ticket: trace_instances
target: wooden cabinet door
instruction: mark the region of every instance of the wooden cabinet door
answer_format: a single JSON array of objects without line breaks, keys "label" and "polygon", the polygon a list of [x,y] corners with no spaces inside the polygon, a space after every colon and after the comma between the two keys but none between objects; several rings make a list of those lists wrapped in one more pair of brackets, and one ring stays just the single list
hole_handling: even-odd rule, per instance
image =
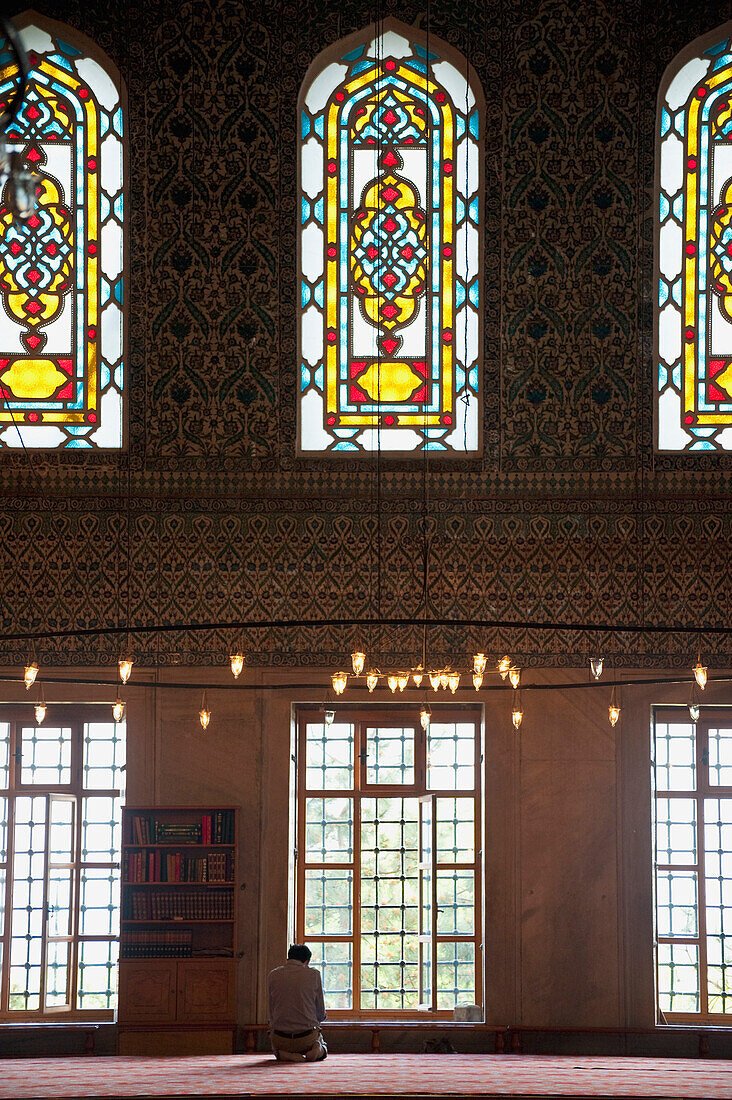
[{"label": "wooden cabinet door", "polygon": [[176,1017],[176,959],[142,959],[138,960],[120,960],[119,1023],[173,1023]]},{"label": "wooden cabinet door", "polygon": [[235,1017],[234,990],[234,959],[198,959],[194,960],[178,960],[177,1020],[178,1024],[207,1023],[231,1023]]}]

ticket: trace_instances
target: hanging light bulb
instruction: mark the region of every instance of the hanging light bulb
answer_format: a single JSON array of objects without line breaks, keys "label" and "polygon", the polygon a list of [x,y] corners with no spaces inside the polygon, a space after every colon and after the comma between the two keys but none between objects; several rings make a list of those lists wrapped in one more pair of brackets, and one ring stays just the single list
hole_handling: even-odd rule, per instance
[{"label": "hanging light bulb", "polygon": [[698,686],[695,681],[691,682],[688,707],[690,718],[692,722],[698,722],[700,715],[700,706],[697,688]]},{"label": "hanging light bulb", "polygon": [[611,726],[614,727],[617,723],[619,719],[621,711],[621,707],[616,702],[615,688],[613,687],[611,696],[611,700],[608,709],[608,718]]},{"label": "hanging light bulb", "polygon": [[379,675],[375,670],[371,670],[367,675],[366,680],[366,684],[369,692],[373,693],[378,684]]},{"label": "hanging light bulb", "polygon": [[123,684],[126,684],[130,678],[134,661],[129,657],[125,657],[121,656],[118,663],[119,667],[119,672],[120,678]]},{"label": "hanging light bulb", "polygon": [[125,702],[118,696],[113,706],[112,711],[114,720],[117,724],[123,720],[125,713]]},{"label": "hanging light bulb", "polygon": [[472,675],[472,679],[473,685],[476,691],[477,691],[481,688],[483,680],[483,674],[479,672],[474,671]]},{"label": "hanging light bulb", "polygon": [[390,690],[394,695],[398,687],[398,679],[397,675],[392,673],[388,675],[387,679],[387,683]]},{"label": "hanging light bulb", "polygon": [[423,678],[424,673],[423,666],[420,665],[412,671],[412,678],[414,683],[417,687],[421,686]]},{"label": "hanging light bulb", "polygon": [[700,655],[698,655],[696,667],[694,665],[693,671],[696,682],[700,689],[703,691],[706,685],[708,676],[707,675],[708,671],[707,667],[702,665],[700,659]]},{"label": "hanging light bulb", "polygon": [[498,663],[497,667],[501,677],[505,680],[512,663],[509,656],[505,655]]},{"label": "hanging light bulb", "polygon": [[523,717],[523,712],[521,703],[519,690],[514,690],[514,695],[512,709],[512,722],[515,729],[518,730],[521,725]]},{"label": "hanging light bulb", "polygon": [[397,674],[397,682],[400,693],[406,689],[409,681],[409,673],[405,672],[401,672]]},{"label": "hanging light bulb", "polygon": [[243,670],[244,664],[244,655],[239,651],[238,651],[230,656],[230,663],[231,671],[235,679],[237,679]]},{"label": "hanging light bulb", "polygon": [[692,722],[696,722],[699,720],[700,712],[700,707],[698,702],[690,702],[688,706],[690,718]]},{"label": "hanging light bulb", "polygon": [[359,651],[355,651],[351,655],[353,674],[359,677],[362,673],[365,665],[366,658],[366,654]]},{"label": "hanging light bulb", "polygon": [[603,671],[604,658],[600,656],[601,657],[592,657],[589,659],[591,674],[595,680],[599,680]]},{"label": "hanging light bulb", "polygon": [[41,725],[45,718],[47,712],[47,708],[44,697],[42,685],[39,685],[37,700],[34,709],[36,724]]},{"label": "hanging light bulb", "polygon": [[24,684],[27,691],[34,683],[38,674],[39,668],[38,664],[34,661],[32,661],[24,668]]},{"label": "hanging light bulb", "polygon": [[447,671],[441,671],[439,674],[439,684],[440,688],[444,690],[448,688],[449,682],[449,675]]},{"label": "hanging light bulb", "polygon": [[455,693],[459,686],[460,682],[460,673],[455,671],[450,671],[448,674],[448,685],[450,689],[451,693]]},{"label": "hanging light bulb", "polygon": [[211,712],[207,704],[206,690],[203,692],[201,708],[199,711],[199,718],[201,726],[205,731],[208,727],[211,719]]},{"label": "hanging light bulb", "polygon": [[326,709],[324,712],[324,718],[325,724],[329,726],[333,724],[335,717],[335,711],[331,709]]},{"label": "hanging light bulb", "polygon": [[518,688],[519,684],[520,684],[521,672],[520,668],[516,667],[509,668],[508,677],[511,684],[514,689]]},{"label": "hanging light bulb", "polygon": [[473,655],[473,672],[482,676],[485,671],[487,663],[486,653],[480,652]]},{"label": "hanging light bulb", "polygon": [[436,671],[430,671],[429,674],[429,678],[432,689],[436,692],[440,686],[440,673]]},{"label": "hanging light bulb", "polygon": [[420,721],[421,727],[425,730],[427,730],[431,721],[431,711],[426,701],[420,712]]},{"label": "hanging light bulb", "polygon": [[331,680],[333,689],[337,695],[341,695],[347,686],[348,676],[345,672],[340,671],[332,675]]}]

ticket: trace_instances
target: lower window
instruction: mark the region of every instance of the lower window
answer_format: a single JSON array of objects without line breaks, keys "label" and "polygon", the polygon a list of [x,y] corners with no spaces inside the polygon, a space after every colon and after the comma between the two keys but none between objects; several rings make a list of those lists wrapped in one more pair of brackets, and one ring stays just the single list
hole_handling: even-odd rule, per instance
[{"label": "lower window", "polygon": [[659,708],[654,714],[655,810],[655,887],[657,991],[660,1016],[670,1021],[729,1022],[732,1017],[732,712],[710,707],[701,709],[698,721],[691,721],[686,708]]},{"label": "lower window", "polygon": [[3,906],[0,1013],[5,1020],[56,1018],[61,1014],[112,1020],[117,1000],[117,967],[119,928],[120,824],[125,762],[125,725],[102,719],[97,707],[63,713],[54,706],[41,726],[9,711],[0,711],[0,902]]},{"label": "lower window", "polygon": [[303,708],[298,716],[296,939],[309,945],[322,976],[328,1015],[407,1015],[426,1011],[448,1014],[459,1004],[482,1004],[481,893],[480,711],[474,710],[435,713],[427,731],[422,730],[416,709],[340,710],[330,726],[323,721],[323,712]]}]

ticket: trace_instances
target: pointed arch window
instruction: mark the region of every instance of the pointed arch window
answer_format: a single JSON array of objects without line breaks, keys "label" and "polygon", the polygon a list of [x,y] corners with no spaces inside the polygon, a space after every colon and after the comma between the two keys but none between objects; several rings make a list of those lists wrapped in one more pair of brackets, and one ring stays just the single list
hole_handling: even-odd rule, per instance
[{"label": "pointed arch window", "polygon": [[658,99],[656,175],[657,216],[656,229],[656,284],[658,291],[655,322],[656,379],[656,449],[667,452],[732,451],[732,21],[692,43],[675,58],[664,74]]},{"label": "pointed arch window", "polygon": [[481,445],[480,420],[483,98],[477,79],[464,58],[440,41],[390,19],[344,40],[317,57],[307,74],[300,93],[299,356],[300,360],[299,453],[348,452],[416,452],[427,449],[448,454],[477,453]]},{"label": "pointed arch window", "polygon": [[[119,449],[125,445],[126,362],[125,353],[126,270],[125,197],[126,146],[124,85],[114,65],[85,37],[69,27],[31,13],[14,20],[29,59],[30,71],[25,102],[6,135],[9,148],[20,151],[26,167],[37,173],[36,211],[25,221],[11,215],[5,195],[0,196],[0,449],[25,448],[79,450]],[[3,41],[0,45],[0,102],[5,103],[18,79],[15,59]]]}]

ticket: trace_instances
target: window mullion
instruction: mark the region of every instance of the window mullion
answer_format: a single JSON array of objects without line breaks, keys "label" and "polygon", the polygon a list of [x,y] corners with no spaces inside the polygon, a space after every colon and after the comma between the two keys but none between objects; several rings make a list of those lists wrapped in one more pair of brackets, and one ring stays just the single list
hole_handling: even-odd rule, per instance
[{"label": "window mullion", "polygon": [[361,802],[366,763],[361,757],[361,752],[365,750],[365,724],[357,720],[353,723],[354,733],[354,755],[353,830],[352,931],[352,958],[353,962],[352,977],[353,1002],[352,1011],[361,1012],[361,901],[360,897],[362,869],[361,832],[362,809]]},{"label": "window mullion", "polygon": [[708,753],[709,747],[708,722],[696,724],[697,815],[697,817],[697,933],[699,941],[699,961],[700,1011],[705,1016],[709,1014],[708,993],[706,914],[706,890],[705,875],[706,869],[705,846],[705,796],[709,790]]}]

